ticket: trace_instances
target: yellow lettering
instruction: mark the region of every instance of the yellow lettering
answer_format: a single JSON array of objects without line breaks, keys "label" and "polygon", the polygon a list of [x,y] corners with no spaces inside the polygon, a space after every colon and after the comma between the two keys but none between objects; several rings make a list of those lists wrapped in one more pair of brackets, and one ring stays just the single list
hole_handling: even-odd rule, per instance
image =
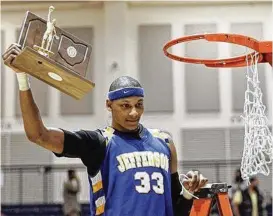
[{"label": "yellow lettering", "polygon": [[140,152],[134,152],[134,154],[136,162],[136,166],[138,167],[142,167],[141,160]]},{"label": "yellow lettering", "polygon": [[122,159],[124,163],[126,170],[131,169],[131,165],[128,158],[128,154],[126,153],[122,155]]},{"label": "yellow lettering", "polygon": [[165,160],[166,160],[165,165],[165,169],[168,173],[169,167],[169,160],[167,156],[165,156]]},{"label": "yellow lettering", "polygon": [[118,162],[118,170],[121,172],[125,172],[125,171],[133,168],[144,167],[155,167],[160,168],[164,170],[169,171],[169,159],[165,154],[157,152],[147,151],[143,151],[145,152],[137,152],[125,153],[120,155],[116,157]]},{"label": "yellow lettering", "polygon": [[154,156],[153,152],[151,152],[149,151],[147,155],[148,157],[148,162],[149,166],[154,166]]},{"label": "yellow lettering", "polygon": [[147,152],[141,152],[142,166],[145,167],[149,166],[147,158]]},{"label": "yellow lettering", "polygon": [[120,172],[124,172],[125,171],[125,167],[122,159],[120,155],[116,157],[119,163],[119,164],[118,168]]},{"label": "yellow lettering", "polygon": [[160,166],[163,170],[165,167],[165,158],[163,153],[160,153]]},{"label": "yellow lettering", "polygon": [[128,160],[129,158],[131,168],[136,168],[136,164],[134,155],[135,154],[131,153],[126,154],[128,155]]},{"label": "yellow lettering", "polygon": [[160,165],[160,156],[158,152],[155,152],[154,155],[154,161],[155,167],[158,167],[159,169]]}]

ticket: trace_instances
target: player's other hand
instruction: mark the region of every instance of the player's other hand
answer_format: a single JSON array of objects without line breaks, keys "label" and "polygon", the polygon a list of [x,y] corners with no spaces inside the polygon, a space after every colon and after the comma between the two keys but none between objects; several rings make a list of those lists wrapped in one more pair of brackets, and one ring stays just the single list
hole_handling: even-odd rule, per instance
[{"label": "player's other hand", "polygon": [[3,53],[2,58],[3,60],[5,65],[6,65],[12,69],[16,72],[23,72],[21,71],[20,71],[15,67],[12,65],[13,60],[20,54],[21,50],[21,46],[18,44],[14,43]]},{"label": "player's other hand", "polygon": [[195,170],[191,170],[185,175],[188,177],[184,177],[181,181],[185,189],[191,192],[196,192],[198,191],[207,184],[208,180],[208,179],[203,176],[200,172],[200,171]]}]

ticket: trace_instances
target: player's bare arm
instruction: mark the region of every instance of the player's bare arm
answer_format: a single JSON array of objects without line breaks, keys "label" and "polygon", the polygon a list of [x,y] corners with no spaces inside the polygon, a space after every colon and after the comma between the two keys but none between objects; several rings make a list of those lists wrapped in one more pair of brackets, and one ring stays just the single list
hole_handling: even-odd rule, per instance
[{"label": "player's bare arm", "polygon": [[[208,180],[208,179],[203,176],[199,171],[195,170],[191,170],[185,175],[189,178],[183,180],[183,186],[189,191],[193,192],[198,191],[207,184]],[[176,149],[174,144],[173,141],[171,141],[169,147],[170,147],[171,155],[171,167],[170,165],[171,173],[173,174],[177,172],[177,163],[178,165],[177,154]]]},{"label": "player's bare arm", "polygon": [[20,81],[21,78],[21,83],[19,82],[19,89],[21,84],[21,87],[19,95],[20,100],[20,104],[24,126],[25,132],[29,140],[49,150],[60,154],[63,150],[64,142],[64,134],[62,130],[50,128],[45,127],[41,118],[39,110],[33,98],[31,90],[28,87],[26,74],[24,72],[20,71],[12,65],[13,60],[15,59],[17,55],[21,52],[20,45],[16,44],[12,44],[4,53],[2,56],[5,65],[6,65],[16,72],[17,76]]}]

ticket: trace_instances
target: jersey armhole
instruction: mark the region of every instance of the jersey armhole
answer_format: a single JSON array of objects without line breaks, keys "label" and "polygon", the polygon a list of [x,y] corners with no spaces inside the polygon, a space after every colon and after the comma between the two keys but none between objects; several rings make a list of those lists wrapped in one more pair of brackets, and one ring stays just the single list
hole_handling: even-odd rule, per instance
[{"label": "jersey armhole", "polygon": [[106,140],[106,146],[107,146],[109,142],[114,135],[114,131],[115,131],[113,128],[108,126],[109,127],[103,128],[105,129],[100,129],[98,130],[101,134]]},{"label": "jersey armhole", "polygon": [[152,135],[152,136],[160,139],[164,141],[164,142],[168,147],[169,148],[170,148],[170,144],[172,144],[173,143],[171,135],[167,132],[157,129],[148,129],[149,131]]}]

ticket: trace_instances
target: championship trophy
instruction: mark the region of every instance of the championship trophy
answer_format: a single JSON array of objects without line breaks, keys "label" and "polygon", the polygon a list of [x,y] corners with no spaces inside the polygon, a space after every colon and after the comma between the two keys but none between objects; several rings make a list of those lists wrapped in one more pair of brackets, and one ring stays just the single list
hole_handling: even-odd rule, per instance
[{"label": "championship trophy", "polygon": [[22,26],[18,42],[21,46],[22,52],[14,59],[13,64],[15,67],[44,82],[77,99],[81,99],[87,93],[94,88],[95,84],[85,78],[88,64],[91,55],[92,47],[90,45],[69,33],[61,29],[56,26],[56,19],[52,19],[51,15],[54,10],[54,6],[50,6],[47,21],[28,11]]}]

